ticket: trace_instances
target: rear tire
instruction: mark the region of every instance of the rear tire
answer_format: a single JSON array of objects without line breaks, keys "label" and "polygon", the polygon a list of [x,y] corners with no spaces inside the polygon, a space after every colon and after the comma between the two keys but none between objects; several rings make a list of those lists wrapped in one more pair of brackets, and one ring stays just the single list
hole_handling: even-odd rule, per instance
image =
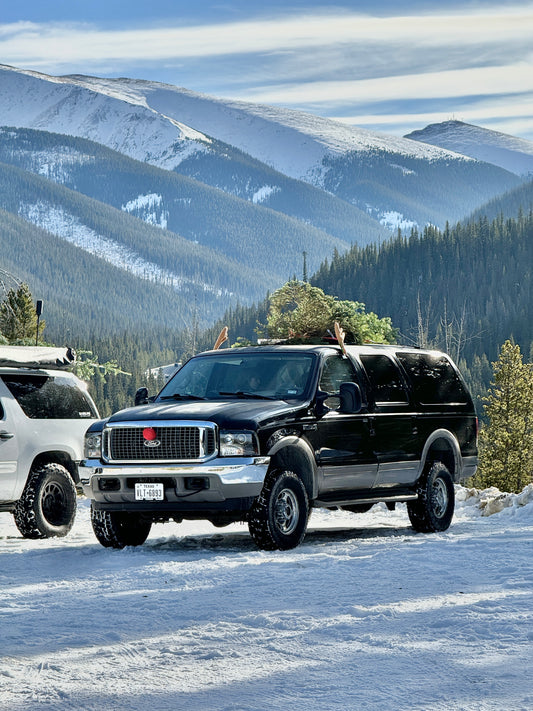
[{"label": "rear tire", "polygon": [[118,549],[122,549],[127,546],[138,546],[143,544],[146,540],[151,530],[152,522],[135,513],[95,510],[91,504],[91,523],[96,537],[102,546]]},{"label": "rear tire", "polygon": [[442,462],[438,461],[431,464],[418,489],[418,499],[407,504],[408,514],[412,525],[415,530],[421,532],[437,532],[446,530],[450,525],[454,513],[455,499],[453,480],[446,466]]},{"label": "rear tire", "polygon": [[74,483],[67,469],[58,463],[49,463],[37,467],[31,470],[22,495],[16,504],[13,512],[15,523],[22,536],[29,539],[37,539],[66,536],[72,528],[76,513],[76,491]]},{"label": "rear tire", "polygon": [[259,548],[265,550],[287,550],[298,546],[305,536],[309,514],[309,503],[307,493],[302,481],[294,472],[288,471],[270,473],[265,480],[262,492],[255,501],[249,514],[248,523],[250,533],[254,541]]}]

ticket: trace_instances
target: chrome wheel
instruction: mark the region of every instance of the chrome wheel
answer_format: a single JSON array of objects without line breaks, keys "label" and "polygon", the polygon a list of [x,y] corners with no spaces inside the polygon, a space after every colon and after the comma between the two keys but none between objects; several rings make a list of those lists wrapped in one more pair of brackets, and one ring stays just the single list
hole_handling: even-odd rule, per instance
[{"label": "chrome wheel", "polygon": [[287,489],[283,489],[279,494],[276,501],[274,509],[274,516],[278,527],[281,533],[285,535],[290,535],[295,530],[299,520],[299,506],[296,496],[292,490]]},{"label": "chrome wheel", "polygon": [[433,509],[434,513],[437,518],[442,518],[445,514],[448,508],[449,497],[448,496],[448,492],[445,481],[440,477],[434,480],[432,492]]}]

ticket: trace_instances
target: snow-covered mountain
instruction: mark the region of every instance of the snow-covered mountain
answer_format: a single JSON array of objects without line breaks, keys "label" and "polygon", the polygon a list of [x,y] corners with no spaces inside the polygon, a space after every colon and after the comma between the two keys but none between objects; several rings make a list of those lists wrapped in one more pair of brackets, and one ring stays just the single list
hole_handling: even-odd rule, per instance
[{"label": "snow-covered mountain", "polygon": [[[259,199],[276,208],[284,199],[284,189],[275,183],[257,180],[260,165],[288,178],[305,181],[358,207],[377,221],[393,229],[399,224],[442,224],[447,220],[457,220],[484,202],[516,185],[516,178],[507,172],[447,150],[419,142],[364,130],[302,112],[211,97],[166,84],[132,79],[106,79],[83,76],[55,77],[0,65],[0,125],[34,128],[88,138],[140,160],[182,173],[250,200]],[[352,241],[359,242],[360,236],[354,233]],[[255,171],[252,182],[249,170]],[[285,212],[290,212],[285,199]]]},{"label": "snow-covered mountain", "polygon": [[5,126],[28,127],[83,137],[105,145],[137,159],[172,168],[190,151],[201,151],[210,142],[208,138],[186,126],[156,112],[129,95],[126,90],[118,91],[112,99],[105,91],[99,91],[97,83],[92,89],[84,89],[82,82],[70,77],[54,77],[36,72],[16,69],[0,65],[0,123]]},{"label": "snow-covered mountain", "polygon": [[[132,79],[106,79],[82,76],[56,77],[0,65],[0,195],[1,221],[10,226],[9,236],[2,236],[3,257],[10,269],[33,284],[67,284],[71,274],[82,275],[92,292],[114,303],[116,276],[93,284],[87,273],[87,257],[107,270],[122,270],[121,281],[139,280],[148,294],[153,286],[154,296],[145,298],[146,303],[164,304],[166,290],[197,305],[207,319],[219,314],[231,303],[256,301],[294,275],[301,274],[303,252],[310,274],[334,254],[383,239],[395,229],[458,221],[481,205],[523,183],[518,176],[499,167],[421,142],[371,132],[300,112],[211,97],[169,85]],[[22,233],[20,219],[28,226],[25,244],[33,262],[13,243],[12,234]],[[49,266],[45,235],[53,236],[56,267]],[[68,264],[61,260],[61,244],[68,253]]]},{"label": "snow-covered mountain", "polygon": [[[257,232],[265,222],[264,208],[272,208],[282,220],[287,216],[296,220],[312,241],[315,234],[315,246],[307,245],[310,268],[315,268],[336,249],[343,252],[354,242],[365,244],[385,238],[388,232],[365,212],[325,191],[303,182],[291,179],[251,158],[245,160],[237,150],[227,146],[225,159],[198,156],[187,163],[191,170],[182,175],[135,160],[92,141],[33,129],[0,127],[0,161],[15,165],[129,212],[152,224],[156,224],[203,244],[208,243],[224,251],[223,234],[233,225],[242,241],[243,225],[237,225],[238,213],[244,209],[253,218],[247,220],[248,229]],[[192,181],[187,174],[192,172],[196,178],[200,164],[203,170],[212,180]],[[226,216],[223,230],[215,225],[218,213]],[[263,241],[269,242],[273,235],[265,235]],[[214,196],[213,185],[220,188]],[[243,198],[241,203],[234,197]]]},{"label": "snow-covered mountain", "polygon": [[[176,173],[137,161],[86,139],[29,129],[0,129],[0,249],[3,269],[10,258],[9,271],[32,284],[54,283],[56,300],[63,295],[66,283],[81,281],[86,285],[93,284],[95,259],[88,274],[83,252],[99,260],[101,271],[110,265],[155,287],[164,287],[178,292],[184,302],[198,305],[203,326],[207,326],[232,304],[262,300],[267,291],[277,288],[293,274],[301,274],[304,251],[310,273],[335,251],[343,253],[351,244],[302,221],[223,192]],[[68,261],[63,260],[63,252],[54,240],[55,263],[51,276],[47,261],[51,250],[45,241],[28,234],[27,243],[36,240],[37,252],[30,256],[22,247],[22,235],[13,243],[11,235],[6,239],[1,209],[78,248],[68,251]],[[332,196],[327,206],[346,205],[346,222],[353,221],[357,209]],[[116,278],[97,290],[104,300],[115,303],[113,291]],[[162,308],[146,314],[147,321],[158,324],[167,320]],[[82,301],[78,290],[67,287],[69,300]],[[327,194],[307,185],[311,193]]]},{"label": "snow-covered mountain", "polygon": [[[5,125],[35,128],[85,137],[142,160],[170,169],[174,168],[192,152],[206,150],[212,137],[236,147],[288,176],[320,184],[324,172],[323,159],[328,156],[336,157],[352,151],[382,150],[427,160],[446,157],[455,160],[467,160],[442,149],[353,127],[331,120],[287,109],[216,98],[170,85],[135,79],[109,79],[77,75],[57,77],[0,65],[0,122]],[[136,122],[142,122],[143,132],[137,131]]]},{"label": "snow-covered mountain", "polygon": [[323,162],[326,157],[338,157],[350,152],[385,151],[428,160],[450,156],[448,151],[432,146],[423,146],[404,139],[357,128],[332,120],[294,110],[212,97],[167,84],[129,79],[104,79],[89,77],[73,76],[64,78],[82,87],[91,89],[117,99],[124,99],[140,106],[147,106],[158,114],[194,127],[199,131],[237,148],[291,177],[322,185],[325,168]]},{"label": "snow-covered mountain", "polygon": [[478,160],[487,162],[519,175],[533,175],[533,142],[503,133],[454,120],[450,120],[441,123],[429,125],[423,129],[408,134],[405,138],[457,152]]}]

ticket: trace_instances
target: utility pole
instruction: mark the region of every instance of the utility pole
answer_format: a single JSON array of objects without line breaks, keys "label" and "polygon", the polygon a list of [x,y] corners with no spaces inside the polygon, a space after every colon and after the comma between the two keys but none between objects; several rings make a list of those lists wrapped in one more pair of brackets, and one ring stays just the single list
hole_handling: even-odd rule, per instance
[{"label": "utility pole", "polygon": [[36,335],[35,344],[37,347],[38,343],[39,332],[40,318],[42,313],[43,301],[41,300],[37,300],[36,303],[36,312],[37,318]]}]

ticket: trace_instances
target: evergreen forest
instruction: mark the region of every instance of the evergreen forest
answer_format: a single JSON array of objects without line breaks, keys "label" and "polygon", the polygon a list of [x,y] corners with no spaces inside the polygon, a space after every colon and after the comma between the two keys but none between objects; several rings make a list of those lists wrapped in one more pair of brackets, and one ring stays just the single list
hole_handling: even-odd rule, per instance
[{"label": "evergreen forest", "polygon": [[330,262],[325,262],[312,279],[312,283],[330,293],[342,294],[342,298],[361,299],[371,310],[390,316],[395,327],[400,329],[400,342],[440,348],[450,353],[462,368],[476,396],[482,395],[488,386],[491,372],[490,361],[495,361],[502,343],[510,338],[521,346],[523,352],[530,355],[533,343],[533,304],[532,281],[533,257],[533,213],[530,209],[526,215],[521,210],[516,218],[505,219],[502,214],[491,220],[484,216],[440,230],[428,226],[420,233],[414,229],[407,235],[400,233],[393,239],[381,245],[361,249],[353,248],[346,256],[335,255]]}]

